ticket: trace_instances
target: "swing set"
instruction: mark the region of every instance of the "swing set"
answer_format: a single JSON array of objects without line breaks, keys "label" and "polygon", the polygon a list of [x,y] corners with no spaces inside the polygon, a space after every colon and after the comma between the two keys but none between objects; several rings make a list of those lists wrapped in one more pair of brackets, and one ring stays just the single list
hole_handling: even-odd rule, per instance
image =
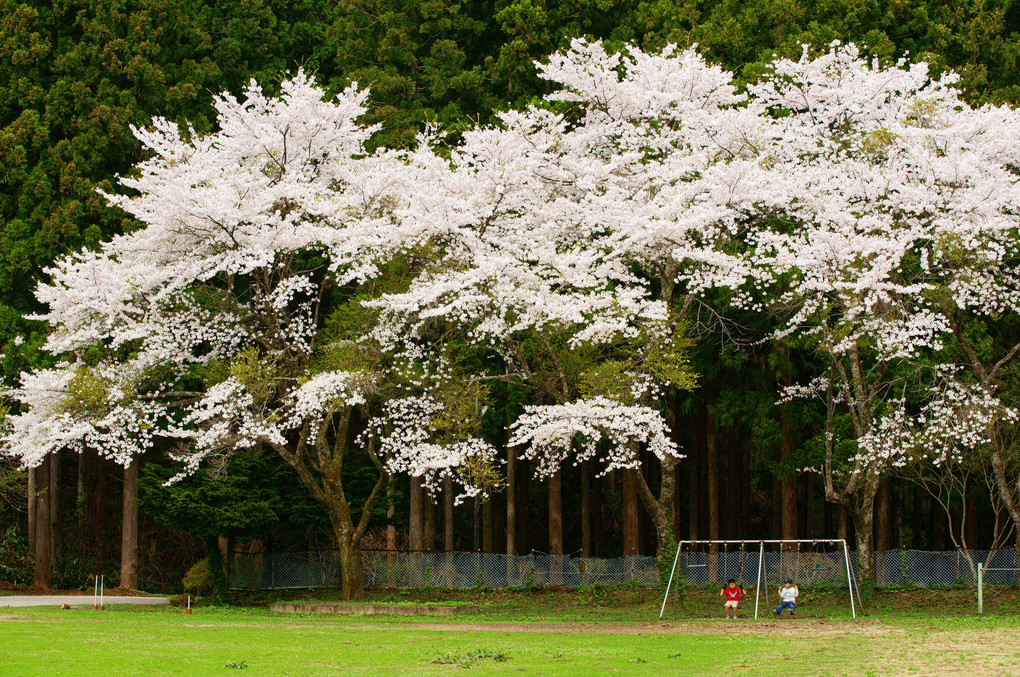
[{"label": "swing set", "polygon": [[[754,619],[758,619],[760,598],[763,588],[765,608],[769,608],[768,591],[770,567],[778,580],[795,576],[802,579],[832,579],[833,566],[838,563],[818,556],[817,547],[834,547],[834,552],[825,554],[841,554],[843,562],[839,569],[845,569],[852,615],[855,619],[858,606],[863,610],[858,586],[854,582],[851,570],[849,550],[845,539],[767,539],[763,540],[722,540],[680,541],[677,549],[660,612],[662,619],[672,588],[673,594],[673,610],[676,614],[680,579],[720,583],[726,579],[730,559],[729,554],[730,546],[739,546],[736,579],[739,585],[743,587],[743,572],[749,546],[757,552]],[[811,544],[813,557],[807,557],[806,566],[801,551],[802,544]],[[772,553],[779,556],[779,566],[771,566],[767,561]],[[779,553],[766,552],[766,545],[770,546],[779,545]],[[711,549],[707,554],[696,549],[707,546]],[[707,562],[697,556],[708,554]],[[719,545],[722,549],[720,568]]]}]

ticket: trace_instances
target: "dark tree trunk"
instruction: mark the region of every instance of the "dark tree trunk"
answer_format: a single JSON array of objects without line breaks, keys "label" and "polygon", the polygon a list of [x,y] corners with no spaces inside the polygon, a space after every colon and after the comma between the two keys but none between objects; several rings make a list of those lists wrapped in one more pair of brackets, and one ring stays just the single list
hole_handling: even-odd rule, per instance
[{"label": "dark tree trunk", "polygon": [[84,451],[78,454],[77,461],[76,513],[76,531],[77,543],[80,554],[84,555],[85,551],[86,498],[87,497],[85,489],[87,468],[86,455]]},{"label": "dark tree trunk", "polygon": [[[715,392],[709,394],[706,412],[706,432],[705,461],[707,477],[708,536],[710,540],[719,540],[719,494],[716,425],[716,420],[712,409],[715,403]],[[711,581],[718,581],[718,545],[713,543],[709,545],[709,577]]]},{"label": "dark tree trunk", "polygon": [[424,490],[422,477],[414,476],[410,478],[409,505],[409,521],[408,550],[413,551],[424,551]]},{"label": "dark tree trunk", "polygon": [[137,501],[138,487],[139,459],[133,459],[131,463],[124,468],[124,477],[122,501],[122,525],[120,583],[120,588],[133,590],[138,588],[138,506]]},{"label": "dark tree trunk", "polygon": [[509,447],[507,451],[508,455],[507,469],[506,506],[506,551],[508,555],[516,555],[516,530],[517,526],[516,519],[517,468],[514,448]]},{"label": "dark tree trunk", "polygon": [[969,496],[965,501],[965,507],[966,513],[963,528],[963,544],[966,549],[974,549],[978,548],[978,505],[976,500]]},{"label": "dark tree trunk", "polygon": [[912,548],[916,550],[921,550],[923,546],[922,538],[923,510],[923,500],[920,487],[914,486],[911,491],[913,501],[912,520],[911,524],[912,534]]},{"label": "dark tree trunk", "polygon": [[580,504],[581,553],[582,557],[591,557],[591,490],[590,465],[590,461],[585,461],[580,464],[581,479],[580,484],[581,497]]},{"label": "dark tree trunk", "polygon": [[106,514],[108,502],[109,487],[107,462],[102,456],[96,456],[95,463],[96,481],[92,504],[94,512],[94,518],[91,524],[91,539],[94,544],[94,556],[99,560],[105,560],[110,559],[107,544],[109,540],[106,536]]},{"label": "dark tree trunk", "polygon": [[50,498],[49,485],[50,455],[36,468],[36,493],[34,567],[33,586],[45,591],[51,590],[51,574],[52,564],[51,541]]},{"label": "dark tree trunk", "polygon": [[219,537],[210,535],[205,538],[205,548],[210,572],[213,602],[217,604],[225,604],[229,586],[224,570],[223,554],[220,548]]},{"label": "dark tree trunk", "polygon": [[561,584],[563,580],[562,557],[564,553],[563,538],[562,491],[562,472],[558,470],[548,480],[549,545],[550,565],[550,583],[557,585]]},{"label": "dark tree trunk", "polygon": [[481,522],[481,504],[479,496],[475,496],[473,500],[473,550],[479,553],[482,549]]},{"label": "dark tree trunk", "polygon": [[424,550],[427,552],[434,552],[436,548],[437,532],[435,515],[436,511],[435,497],[430,492],[425,492],[424,499],[424,518],[423,522],[424,542]]},{"label": "dark tree trunk", "polygon": [[454,552],[454,494],[452,478],[448,476],[444,480],[443,495],[444,533],[443,544],[445,552]]},{"label": "dark tree trunk", "polygon": [[529,522],[528,510],[529,506],[528,500],[530,477],[530,463],[526,460],[520,460],[518,464],[518,470],[517,487],[518,491],[517,502],[518,509],[517,516],[518,535],[517,540],[517,549],[519,554],[525,554],[531,551],[528,532]]},{"label": "dark tree trunk", "polygon": [[34,552],[36,527],[37,491],[37,468],[31,467],[28,471],[27,501],[28,537],[29,548]]},{"label": "dark tree trunk", "polygon": [[688,539],[696,542],[699,538],[698,526],[700,517],[701,484],[698,482],[701,465],[698,458],[700,449],[696,445],[691,448],[687,464],[688,472]]},{"label": "dark tree trunk", "polygon": [[[386,517],[387,521],[386,532],[386,548],[391,553],[396,552],[396,527],[394,523],[396,512],[393,496],[394,492],[393,483],[388,483],[386,489]],[[395,556],[391,554],[388,557],[388,562],[392,564],[395,560]]]},{"label": "dark tree trunk", "polygon": [[875,547],[877,552],[883,552],[893,549],[893,534],[894,524],[892,492],[892,484],[890,480],[885,480],[880,485],[876,496],[875,536]]},{"label": "dark tree trunk", "polygon": [[482,543],[481,547],[483,552],[491,553],[496,551],[494,540],[495,506],[495,498],[491,496],[485,500],[482,509]]},{"label": "dark tree trunk", "polygon": [[805,525],[804,538],[813,539],[815,538],[817,510],[816,503],[816,493],[817,479],[812,476],[808,476],[806,485],[805,512]]},{"label": "dark tree trunk", "polygon": [[633,473],[623,470],[623,557],[633,557],[638,555],[638,500]]},{"label": "dark tree trunk", "polygon": [[49,479],[51,556],[53,562],[57,562],[63,556],[63,547],[61,489],[61,460],[59,451],[51,454]]},{"label": "dark tree trunk", "polygon": [[[785,540],[794,540],[798,538],[797,508],[797,487],[796,476],[790,473],[784,468],[784,474],[780,481],[781,513],[781,538]],[[786,414],[780,407],[781,434],[780,449],[780,459],[783,463],[792,455],[794,444],[792,429],[788,422]]]},{"label": "dark tree trunk", "polygon": [[549,524],[549,554],[555,556],[562,556],[564,552],[563,541],[562,489],[562,472],[558,470],[548,479],[548,502]]},{"label": "dark tree trunk", "polygon": [[[605,510],[604,489],[605,477],[596,477],[593,478],[594,482],[594,507],[593,524],[594,536],[592,546],[592,554],[596,557],[604,557],[606,552],[605,545],[605,533],[606,525]],[[597,473],[597,467],[593,467],[593,473]]]},{"label": "dark tree trunk", "polygon": [[751,452],[746,443],[746,436],[745,443],[741,450],[740,467],[740,538],[746,538],[750,536],[752,528],[751,509],[752,505],[751,484]]}]

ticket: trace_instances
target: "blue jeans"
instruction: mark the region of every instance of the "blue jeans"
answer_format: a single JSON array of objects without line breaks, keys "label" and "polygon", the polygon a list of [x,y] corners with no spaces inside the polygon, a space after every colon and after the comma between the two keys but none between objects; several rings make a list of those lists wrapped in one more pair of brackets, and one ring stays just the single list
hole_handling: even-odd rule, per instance
[{"label": "blue jeans", "polygon": [[782,601],[775,611],[776,615],[780,615],[784,609],[789,608],[792,614],[795,610],[795,603],[792,601]]}]

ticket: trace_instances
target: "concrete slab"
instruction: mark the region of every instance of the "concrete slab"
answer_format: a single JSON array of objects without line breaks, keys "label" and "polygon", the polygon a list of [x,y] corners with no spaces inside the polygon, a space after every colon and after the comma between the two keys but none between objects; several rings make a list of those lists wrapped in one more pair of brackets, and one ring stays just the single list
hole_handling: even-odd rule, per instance
[{"label": "concrete slab", "polygon": [[[0,595],[0,607],[61,606],[65,604],[73,607],[80,606],[93,606],[93,595]],[[109,605],[165,605],[170,602],[167,598],[159,597],[105,596],[103,600],[104,606]]]}]

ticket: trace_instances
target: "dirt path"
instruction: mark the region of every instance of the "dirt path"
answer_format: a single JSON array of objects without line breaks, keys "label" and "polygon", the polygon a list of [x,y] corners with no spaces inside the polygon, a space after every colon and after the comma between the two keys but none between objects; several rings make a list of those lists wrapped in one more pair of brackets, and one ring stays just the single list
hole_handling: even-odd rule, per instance
[{"label": "dirt path", "polygon": [[[0,607],[61,606],[65,604],[71,606],[91,606],[93,602],[93,595],[6,595],[0,597]],[[169,599],[162,597],[108,596],[103,597],[103,605],[164,605],[169,603]]]},{"label": "dirt path", "polygon": [[[795,621],[788,623],[769,622],[721,624],[583,624],[501,623],[465,623],[419,622],[400,624],[401,628],[448,632],[482,632],[505,633],[643,635],[664,635],[709,634],[770,636],[785,637],[802,634],[821,635],[842,635],[848,633],[869,636],[905,634],[905,630],[879,621],[865,620],[851,622],[847,621],[830,621],[813,619]],[[345,628],[363,630],[384,630],[393,628],[395,624],[344,624]]]}]

